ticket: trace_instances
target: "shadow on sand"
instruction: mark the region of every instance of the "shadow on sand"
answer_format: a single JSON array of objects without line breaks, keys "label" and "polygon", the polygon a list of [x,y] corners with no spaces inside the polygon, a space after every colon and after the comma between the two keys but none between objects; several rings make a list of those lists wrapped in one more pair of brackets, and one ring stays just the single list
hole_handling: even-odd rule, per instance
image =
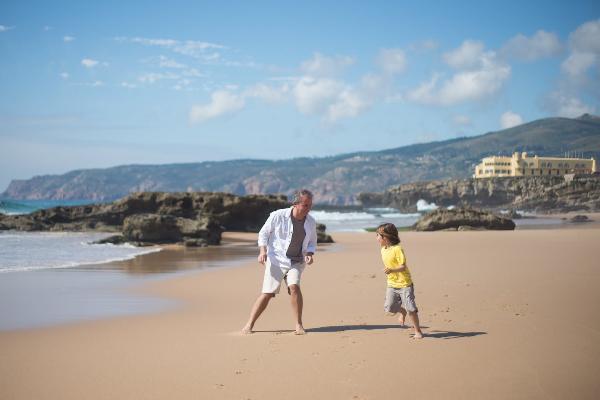
[{"label": "shadow on sand", "polygon": [[429,331],[424,333],[426,338],[447,339],[456,339],[460,338],[478,336],[487,334],[487,332],[467,332],[445,331]]},{"label": "shadow on sand", "polygon": [[[355,331],[364,330],[368,331],[375,330],[385,330],[389,329],[400,330],[411,330],[412,328],[406,326],[394,325],[338,325],[336,326],[326,326],[314,328],[310,328],[305,331],[308,333],[326,333],[350,331]],[[432,331],[425,331],[424,334],[426,338],[444,339],[453,339],[478,336],[487,334],[487,332],[467,332],[445,331],[439,331],[436,330]],[[422,326],[422,328],[427,329],[427,327]]]},{"label": "shadow on sand", "polygon": [[408,328],[397,325],[368,325],[348,325],[326,326],[306,329],[306,332],[310,333],[337,332],[349,331],[362,330],[382,330],[389,329],[404,330]]}]

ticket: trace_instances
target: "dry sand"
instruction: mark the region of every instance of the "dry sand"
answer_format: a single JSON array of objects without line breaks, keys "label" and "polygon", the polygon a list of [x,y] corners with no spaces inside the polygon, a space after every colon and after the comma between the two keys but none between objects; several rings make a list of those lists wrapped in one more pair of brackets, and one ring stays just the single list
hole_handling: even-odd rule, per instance
[{"label": "dry sand", "polygon": [[[600,389],[600,228],[596,227],[498,232],[401,233],[414,281],[425,339],[411,340],[410,329],[398,329],[395,317],[384,316],[382,308],[386,283],[374,234],[335,233],[336,245],[323,248],[303,276],[305,336],[292,335],[294,324],[287,293],[277,295],[257,324],[253,335],[238,334],[260,289],[263,267],[256,263],[180,276],[146,285],[142,291],[182,301],[180,309],[157,314],[113,319],[32,330],[0,333],[0,399],[389,399],[403,396],[418,399],[595,399]],[[256,235],[232,234],[236,239],[253,241]],[[160,258],[146,257],[148,264]],[[169,263],[162,254],[160,263]]]}]

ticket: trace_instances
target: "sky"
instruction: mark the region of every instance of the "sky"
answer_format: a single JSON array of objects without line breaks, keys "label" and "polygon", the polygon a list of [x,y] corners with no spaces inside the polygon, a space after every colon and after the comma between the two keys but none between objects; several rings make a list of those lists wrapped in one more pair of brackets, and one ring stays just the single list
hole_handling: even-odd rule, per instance
[{"label": "sky", "polygon": [[600,114],[600,1],[446,1],[424,2],[394,1],[345,2],[335,1],[222,1],[214,2],[173,0],[168,2],[102,1],[2,1],[0,5],[0,193],[12,179],[27,179],[37,175],[60,174],[76,169],[99,168],[129,164],[164,164],[249,158],[280,159],[327,156],[360,151],[373,151],[496,131],[545,117],[576,117],[584,113]]}]

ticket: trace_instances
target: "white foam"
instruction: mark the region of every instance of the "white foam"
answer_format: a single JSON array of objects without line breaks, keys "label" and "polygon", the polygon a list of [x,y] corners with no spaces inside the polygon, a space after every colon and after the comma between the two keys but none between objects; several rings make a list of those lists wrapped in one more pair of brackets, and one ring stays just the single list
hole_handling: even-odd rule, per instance
[{"label": "white foam", "polygon": [[107,237],[112,234],[89,233],[41,232],[29,232],[7,233],[1,232],[0,237],[0,272],[30,271],[34,270],[70,268],[87,265],[107,263],[132,259],[140,255],[161,251],[161,247],[150,247],[140,248],[127,244],[123,245],[105,244],[90,244],[90,243]]},{"label": "white foam", "polygon": [[425,200],[421,199],[419,199],[416,204],[417,210],[421,212],[422,211],[431,211],[435,210],[439,208],[435,203],[429,203]]}]

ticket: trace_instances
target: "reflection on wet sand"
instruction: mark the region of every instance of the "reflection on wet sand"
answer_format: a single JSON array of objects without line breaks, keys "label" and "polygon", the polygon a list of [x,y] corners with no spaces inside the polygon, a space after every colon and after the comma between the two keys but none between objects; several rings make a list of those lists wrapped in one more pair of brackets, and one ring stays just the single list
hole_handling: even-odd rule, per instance
[{"label": "reflection on wet sand", "polygon": [[159,252],[138,256],[133,259],[105,264],[83,266],[77,269],[121,270],[132,274],[165,273],[195,270],[206,268],[221,267],[236,264],[253,259],[257,254],[256,234],[248,233],[225,232],[223,237],[221,245],[198,248],[175,245],[160,246],[163,250]]}]

